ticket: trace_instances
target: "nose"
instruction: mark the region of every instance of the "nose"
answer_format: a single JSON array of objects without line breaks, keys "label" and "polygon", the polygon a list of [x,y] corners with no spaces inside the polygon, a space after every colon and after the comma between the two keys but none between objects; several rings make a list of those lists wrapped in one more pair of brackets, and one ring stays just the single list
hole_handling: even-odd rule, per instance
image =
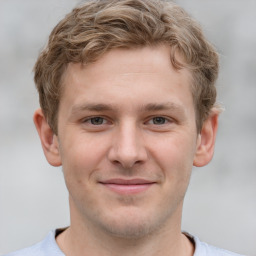
[{"label": "nose", "polygon": [[140,128],[136,127],[136,125],[131,123],[126,123],[128,124],[123,124],[118,127],[113,135],[114,136],[111,147],[109,151],[108,157],[110,161],[116,165],[119,165],[126,169],[129,169],[136,165],[144,163],[147,159],[148,156],[143,137],[141,133]]}]

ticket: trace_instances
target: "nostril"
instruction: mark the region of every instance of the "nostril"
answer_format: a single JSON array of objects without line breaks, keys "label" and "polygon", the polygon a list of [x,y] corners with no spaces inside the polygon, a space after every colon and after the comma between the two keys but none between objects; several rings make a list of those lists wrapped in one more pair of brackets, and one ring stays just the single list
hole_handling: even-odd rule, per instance
[{"label": "nostril", "polygon": [[114,160],[113,163],[116,164],[121,164],[118,160]]}]

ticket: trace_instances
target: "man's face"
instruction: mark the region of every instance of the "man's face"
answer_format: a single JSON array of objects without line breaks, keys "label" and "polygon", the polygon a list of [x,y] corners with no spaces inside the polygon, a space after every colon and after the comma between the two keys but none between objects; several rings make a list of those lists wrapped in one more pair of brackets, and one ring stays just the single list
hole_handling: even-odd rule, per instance
[{"label": "man's face", "polygon": [[171,66],[169,48],[162,46],[152,48],[145,48],[133,50],[112,50],[95,63],[84,67],[79,64],[69,64],[64,77],[64,89],[59,109],[58,120],[58,146],[66,184],[70,194],[71,224],[78,226],[82,223],[91,228],[107,232],[122,237],[138,237],[180,222],[183,200],[188,184],[195,155],[200,140],[196,130],[195,112],[190,87],[190,73],[184,69],[177,71]]}]

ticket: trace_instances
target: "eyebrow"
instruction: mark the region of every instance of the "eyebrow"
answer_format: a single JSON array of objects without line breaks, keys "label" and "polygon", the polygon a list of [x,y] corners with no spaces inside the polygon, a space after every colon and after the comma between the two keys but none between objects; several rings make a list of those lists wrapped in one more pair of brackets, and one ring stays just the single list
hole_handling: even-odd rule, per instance
[{"label": "eyebrow", "polygon": [[[171,102],[168,102],[164,103],[151,103],[143,105],[138,109],[142,112],[147,111],[149,112],[152,111],[171,110],[174,111],[179,112],[179,114],[184,114],[184,110],[182,106],[178,104]],[[92,111],[96,112],[107,111],[112,111],[117,109],[117,107],[111,104],[107,104],[99,103],[100,104],[92,103],[88,103],[86,104],[76,105],[72,107],[72,112],[73,114],[78,113],[84,111]]]},{"label": "eyebrow", "polygon": [[170,102],[166,102],[168,103],[151,103],[146,105],[142,107],[142,110],[151,111],[170,110],[174,110],[183,111],[182,105],[181,107],[180,105]]},{"label": "eyebrow", "polygon": [[87,110],[92,111],[98,112],[103,111],[109,111],[114,109],[115,108],[111,105],[107,104],[96,104],[92,103],[90,104],[86,104],[76,105],[72,107],[72,111],[73,113]]}]

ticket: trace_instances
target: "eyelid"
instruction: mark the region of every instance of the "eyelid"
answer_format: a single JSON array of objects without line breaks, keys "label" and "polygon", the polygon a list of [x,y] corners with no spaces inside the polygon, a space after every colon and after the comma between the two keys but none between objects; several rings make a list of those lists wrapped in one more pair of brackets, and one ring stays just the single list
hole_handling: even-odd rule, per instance
[{"label": "eyelid", "polygon": [[[80,120],[82,121],[80,122],[84,123],[88,123],[88,121],[92,120],[94,118],[102,118],[103,120],[103,124],[100,125],[103,125],[109,123],[110,123],[109,119],[103,116],[97,115],[93,116],[89,116]],[[94,124],[89,124],[92,125]]]},{"label": "eyelid", "polygon": [[[168,122],[161,125],[164,125],[169,123],[173,123],[174,121],[174,119],[173,118],[162,115],[157,115],[149,117],[145,123],[149,123],[151,121],[155,118],[163,118]],[[155,124],[151,123],[153,124],[151,125],[157,125]]]}]

